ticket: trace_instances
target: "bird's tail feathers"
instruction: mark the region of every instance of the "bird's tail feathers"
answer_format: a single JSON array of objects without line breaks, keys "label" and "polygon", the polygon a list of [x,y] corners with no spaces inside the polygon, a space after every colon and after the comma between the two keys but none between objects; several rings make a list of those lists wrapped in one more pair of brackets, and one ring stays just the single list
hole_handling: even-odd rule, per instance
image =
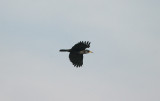
[{"label": "bird's tail feathers", "polygon": [[69,49],[61,49],[58,51],[63,52],[69,52],[71,50]]}]

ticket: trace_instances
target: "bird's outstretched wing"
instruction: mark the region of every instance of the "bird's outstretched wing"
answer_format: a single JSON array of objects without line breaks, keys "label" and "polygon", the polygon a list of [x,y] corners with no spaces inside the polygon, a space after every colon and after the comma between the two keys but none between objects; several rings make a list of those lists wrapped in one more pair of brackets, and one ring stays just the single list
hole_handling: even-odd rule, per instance
[{"label": "bird's outstretched wing", "polygon": [[77,67],[79,67],[83,65],[83,54],[72,53],[72,51],[69,55],[69,58],[73,65]]},{"label": "bird's outstretched wing", "polygon": [[71,50],[82,51],[80,50],[85,50],[85,49],[90,47],[90,42],[88,41],[83,41],[85,42],[81,41],[79,42],[72,47]]}]

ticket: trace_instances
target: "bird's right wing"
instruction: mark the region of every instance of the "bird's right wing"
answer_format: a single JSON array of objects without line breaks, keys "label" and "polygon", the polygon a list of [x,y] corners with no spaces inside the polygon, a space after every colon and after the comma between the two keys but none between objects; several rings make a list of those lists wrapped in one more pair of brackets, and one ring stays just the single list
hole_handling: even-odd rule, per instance
[{"label": "bird's right wing", "polygon": [[72,53],[72,51],[69,55],[69,58],[73,65],[77,67],[79,67],[83,65],[83,54]]},{"label": "bird's right wing", "polygon": [[88,41],[83,41],[85,42],[81,41],[79,42],[73,46],[71,50],[82,51],[80,50],[85,50],[85,49],[90,47],[90,42]]}]

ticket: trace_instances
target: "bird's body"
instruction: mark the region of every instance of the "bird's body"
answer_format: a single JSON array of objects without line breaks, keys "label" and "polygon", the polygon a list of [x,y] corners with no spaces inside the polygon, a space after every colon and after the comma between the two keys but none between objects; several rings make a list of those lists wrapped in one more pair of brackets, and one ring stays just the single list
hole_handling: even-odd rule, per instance
[{"label": "bird's body", "polygon": [[86,42],[80,41],[80,42],[76,44],[70,49],[61,49],[60,52],[70,52],[69,57],[70,60],[74,66],[79,67],[83,65],[83,54],[92,53],[91,51],[85,49],[90,47],[90,43],[88,40],[87,42],[85,41]]}]

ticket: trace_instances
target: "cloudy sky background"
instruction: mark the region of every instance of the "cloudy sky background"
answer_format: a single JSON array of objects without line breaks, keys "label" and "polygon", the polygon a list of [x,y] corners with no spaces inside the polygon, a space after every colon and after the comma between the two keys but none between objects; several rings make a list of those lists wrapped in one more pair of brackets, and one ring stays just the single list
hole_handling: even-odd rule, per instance
[{"label": "cloudy sky background", "polygon": [[[160,101],[160,44],[160,11],[160,0],[1,0],[0,3],[0,78],[0,100],[3,101]],[[75,68],[70,62],[68,58],[68,53],[59,53],[59,49],[64,48],[70,48],[79,41],[91,41],[91,45],[90,49],[95,53],[85,55],[84,60],[84,66],[81,68]]]}]

